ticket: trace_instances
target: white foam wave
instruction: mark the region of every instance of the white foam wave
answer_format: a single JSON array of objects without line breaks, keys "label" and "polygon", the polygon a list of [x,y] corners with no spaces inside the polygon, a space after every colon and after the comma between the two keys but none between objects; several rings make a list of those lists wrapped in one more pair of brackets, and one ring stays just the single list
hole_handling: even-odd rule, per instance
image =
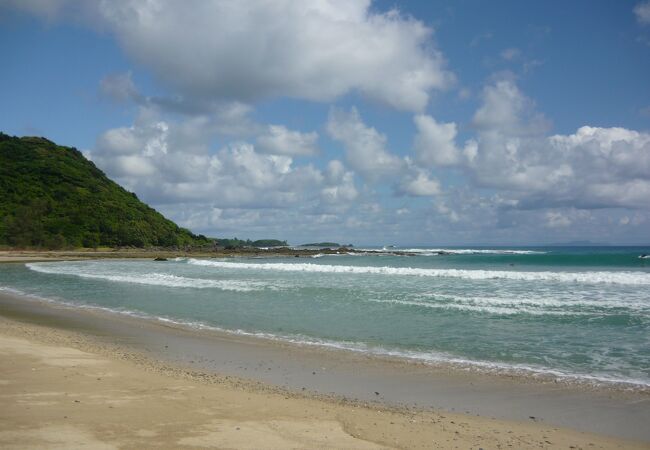
[{"label": "white foam wave", "polygon": [[367,300],[376,303],[392,304],[399,305],[421,307],[443,310],[453,310],[486,313],[500,315],[514,315],[521,314],[565,316],[586,315],[589,314],[585,312],[569,311],[548,310],[526,307],[514,307],[509,305],[503,306],[477,305],[469,304],[447,303],[439,303],[409,300],[402,300],[392,299],[388,300],[374,299]]},{"label": "white foam wave", "polygon": [[229,291],[248,292],[261,290],[274,287],[261,282],[253,281],[229,280],[218,280],[182,277],[169,274],[155,273],[147,273],[139,275],[122,275],[102,273],[79,272],[79,267],[53,266],[32,263],[25,266],[32,270],[42,273],[61,275],[68,275],[77,276],[82,278],[106,280],[116,282],[168,287],[191,288],[204,289],[213,288]]},{"label": "white foam wave", "polygon": [[5,292],[13,295],[26,296],[30,296],[30,294],[20,290],[6,286],[0,286],[0,292]]},{"label": "white foam wave", "polygon": [[604,271],[590,272],[510,271],[488,270],[440,269],[415,268],[407,267],[327,265],[323,264],[299,263],[249,263],[196,259],[189,258],[187,262],[194,265],[215,267],[226,269],[240,269],[274,271],[349,274],[370,274],[404,276],[434,277],[457,278],[475,280],[505,279],[523,281],[544,281],[595,284],[601,283],[635,285],[650,285],[650,273],[640,272],[624,272]]},{"label": "white foam wave", "polygon": [[430,256],[449,254],[462,255],[485,254],[508,255],[521,255],[544,254],[548,253],[544,251],[530,250],[498,249],[460,249],[438,248],[409,248],[385,247],[380,250],[374,249],[360,249],[358,250],[371,253],[374,252],[400,252]]},{"label": "white foam wave", "polygon": [[629,295],[625,297],[613,298],[609,295],[605,298],[594,296],[594,292],[589,292],[589,295],[573,293],[569,296],[561,298],[555,293],[550,296],[537,292],[533,296],[517,297],[500,297],[465,295],[454,295],[434,293],[427,293],[415,294],[416,298],[425,298],[424,302],[443,301],[461,304],[495,306],[503,306],[513,308],[534,308],[542,310],[554,309],[587,311],[596,311],[600,314],[605,313],[604,309],[618,310],[622,308],[642,312],[650,311],[650,302],[647,297],[642,294],[635,296]]},{"label": "white foam wave", "polygon": [[431,250],[423,249],[410,249],[406,251],[416,251],[429,252],[445,253],[456,254],[486,254],[509,255],[523,255],[544,254],[548,253],[544,251],[522,250],[492,249],[444,249],[435,249]]},{"label": "white foam wave", "polygon": [[0,290],[7,291],[31,300],[57,304],[66,307],[102,311],[106,313],[118,314],[146,320],[155,320],[163,323],[200,330],[216,331],[226,333],[295,344],[295,345],[347,351],[381,357],[387,357],[436,365],[444,364],[453,366],[462,370],[475,370],[498,374],[508,374],[538,378],[551,378],[584,384],[621,386],[627,388],[647,390],[650,386],[650,380],[610,374],[589,374],[533,365],[517,364],[468,359],[442,352],[433,351],[429,352],[390,348],[369,345],[363,342],[348,342],[315,338],[302,335],[288,335],[224,328],[199,321],[192,321],[148,314],[143,312],[124,309],[117,309],[95,305],[74,303],[62,299],[41,297],[1,285]]}]

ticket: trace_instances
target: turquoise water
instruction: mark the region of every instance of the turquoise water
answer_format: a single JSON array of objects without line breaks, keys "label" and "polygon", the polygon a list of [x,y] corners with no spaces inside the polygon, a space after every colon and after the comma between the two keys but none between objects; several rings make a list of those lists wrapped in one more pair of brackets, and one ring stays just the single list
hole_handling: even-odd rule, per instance
[{"label": "turquoise water", "polygon": [[448,254],[440,255],[437,249],[410,249],[417,256],[398,256],[381,253],[323,256],[314,258],[180,259],[166,262],[101,260],[97,261],[32,263],[24,265],[0,265],[0,288],[79,306],[99,307],[119,312],[186,324],[292,341],[304,345],[315,345],[436,362],[446,362],[483,370],[554,376],[580,381],[650,386],[650,259],[639,259],[639,254],[650,253],[650,248],[605,247],[601,248],[443,249]]}]

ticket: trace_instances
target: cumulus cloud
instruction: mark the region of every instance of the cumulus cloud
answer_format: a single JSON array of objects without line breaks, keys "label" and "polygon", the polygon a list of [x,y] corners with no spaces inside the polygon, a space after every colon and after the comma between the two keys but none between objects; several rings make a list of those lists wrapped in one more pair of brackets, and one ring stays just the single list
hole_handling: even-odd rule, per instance
[{"label": "cumulus cloud", "polygon": [[402,159],[390,153],[386,148],[387,138],[374,128],[366,125],[362,120],[356,108],[347,111],[333,108],[330,112],[326,128],[328,133],[333,139],[342,143],[346,151],[346,158],[350,166],[367,180],[376,181],[383,177],[399,175],[406,165]]},{"label": "cumulus cloud", "polygon": [[407,156],[405,162],[407,169],[395,189],[398,194],[407,195],[418,197],[435,196],[441,193],[441,185],[439,181],[431,176],[428,171],[420,167]]},{"label": "cumulus cloud", "polygon": [[353,91],[402,110],[421,111],[427,104],[432,90],[448,88],[455,77],[447,70],[444,57],[435,47],[432,40],[433,30],[421,22],[394,10],[380,12],[371,7],[371,0],[296,0],[235,2],[224,0],[196,2],[190,6],[173,0],[90,2],[79,0],[30,0],[8,2],[13,6],[53,20],[71,18],[111,31],[124,49],[134,60],[152,70],[159,78],[180,91],[183,96],[196,99],[231,99],[247,101],[268,97],[283,96],[320,101],[329,101]]},{"label": "cumulus cloud", "polygon": [[441,187],[439,181],[431,178],[424,172],[418,171],[411,177],[405,178],[400,185],[400,191],[413,196],[435,196],[441,192]]},{"label": "cumulus cloud", "polygon": [[318,153],[316,143],[319,135],[315,132],[303,133],[296,131],[292,131],[281,125],[269,125],[264,133],[257,137],[257,142],[258,146],[261,151],[277,155],[304,156],[314,155]]},{"label": "cumulus cloud", "polygon": [[646,1],[637,4],[634,8],[634,12],[638,22],[642,24],[642,25],[646,25],[650,24],[650,1]]},{"label": "cumulus cloud", "polygon": [[325,204],[332,205],[340,208],[347,209],[351,204],[360,195],[355,186],[354,179],[354,173],[346,169],[342,162],[335,160],[329,162],[325,171],[325,185],[321,191],[321,199]]},{"label": "cumulus cloud", "polygon": [[650,134],[621,128],[580,127],[574,134],[548,136],[544,133],[547,121],[535,111],[533,103],[523,95],[512,81],[500,80],[484,89],[482,104],[474,116],[474,123],[478,130],[476,154],[469,164],[477,185],[506,190],[519,199],[520,208],[538,208],[552,206],[573,206],[586,209],[601,208],[650,208]]},{"label": "cumulus cloud", "polygon": [[[443,186],[428,166],[411,157],[399,157],[389,152],[385,135],[363,122],[357,110],[333,110],[326,130],[346,148],[347,162],[332,159],[321,169],[308,164],[297,164],[292,156],[260,152],[257,143],[237,139],[213,149],[216,116],[198,116],[176,121],[163,118],[154,110],[143,108],[132,126],[110,129],[101,135],[90,157],[113,177],[183,225],[199,232],[215,235],[277,236],[286,239],[286,229],[291,229],[293,239],[305,239],[321,234],[333,239],[366,242],[371,237],[389,242],[407,239],[429,243],[431,236],[451,242],[529,242],[543,227],[546,239],[556,242],[618,232],[622,238],[646,235],[650,172],[649,134],[621,128],[582,127],[572,134],[548,135],[528,122],[540,116],[534,110],[503,107],[515,113],[503,115],[505,126],[493,121],[476,128],[474,159],[466,157],[465,150],[453,153],[474,183],[463,186]],[[359,191],[355,184],[355,171],[384,174],[374,182],[392,187],[401,197],[399,208],[386,207],[385,198],[368,189]],[[407,197],[431,198],[430,209],[411,208]],[[500,90],[517,104],[531,104],[528,99],[513,98],[512,92],[524,96],[514,85]],[[483,102],[494,100],[494,96],[483,96]]]},{"label": "cumulus cloud", "polygon": [[440,194],[442,188],[440,182],[430,174],[428,168],[435,165],[452,165],[459,163],[460,153],[453,141],[456,134],[455,124],[439,124],[429,116],[416,116],[415,121],[421,130],[415,140],[416,160],[408,156],[401,158],[388,151],[386,136],[363,122],[357,109],[353,108],[348,111],[332,108],[330,112],[326,128],[331,138],[342,143],[346,153],[346,158],[352,169],[370,183],[382,183],[392,185],[395,194],[415,197],[434,196]]},{"label": "cumulus cloud", "polygon": [[258,152],[253,144],[243,141],[234,141],[215,152],[211,151],[209,143],[214,132],[212,124],[205,120],[191,119],[181,122],[171,122],[162,120],[150,111],[144,110],[132,127],[122,127],[108,130],[99,137],[95,149],[90,156],[112,176],[131,189],[136,191],[146,200],[156,204],[183,203],[209,203],[216,207],[287,208],[303,202],[317,206],[323,188],[338,190],[337,201],[348,201],[354,198],[354,175],[344,169],[327,171],[327,176],[311,165],[296,165],[291,157],[284,155],[265,154]]},{"label": "cumulus cloud", "polygon": [[546,131],[549,127],[549,123],[542,114],[536,112],[534,102],[523,94],[512,80],[502,79],[485,87],[482,94],[482,104],[473,116],[473,123],[475,127],[484,132],[491,131],[514,136],[529,135]]},{"label": "cumulus cloud", "polygon": [[417,134],[414,141],[414,147],[418,161],[424,164],[435,166],[449,166],[457,164],[460,157],[460,153],[455,144],[455,140],[457,133],[457,128],[455,123],[437,123],[433,117],[425,115],[416,115],[414,120],[417,130]]}]

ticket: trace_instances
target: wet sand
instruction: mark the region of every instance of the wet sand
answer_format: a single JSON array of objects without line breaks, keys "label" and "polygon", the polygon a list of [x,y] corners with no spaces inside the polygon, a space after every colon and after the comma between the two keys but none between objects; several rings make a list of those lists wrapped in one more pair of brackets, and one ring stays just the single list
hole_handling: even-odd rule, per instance
[{"label": "wet sand", "polygon": [[0,447],[12,448],[70,446],[73,441],[57,443],[56,439],[78,439],[98,446],[138,447],[155,445],[251,448],[378,448],[384,447],[423,448],[571,448],[649,448],[650,397],[645,394],[595,390],[454,371],[363,356],[349,352],[321,350],[211,332],[196,332],[162,324],[100,312],[67,308],[2,293],[0,297],[0,395],[3,405],[0,423]]}]

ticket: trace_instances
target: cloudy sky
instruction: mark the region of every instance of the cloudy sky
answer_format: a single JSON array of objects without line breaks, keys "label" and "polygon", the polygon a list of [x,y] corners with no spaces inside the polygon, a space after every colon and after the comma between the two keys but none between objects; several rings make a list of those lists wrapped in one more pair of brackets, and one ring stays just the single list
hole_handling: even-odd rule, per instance
[{"label": "cloudy sky", "polygon": [[172,219],[195,232],[219,237],[280,238],[296,244],[317,239],[359,244],[450,245],[483,244],[538,244],[582,240],[625,244],[650,243],[650,1],[602,0],[484,2],[479,0],[404,1],[336,0],[212,0],[183,2],[171,0],[0,0],[0,130],[13,135],[42,135],[60,144],[78,147],[107,174]]}]

